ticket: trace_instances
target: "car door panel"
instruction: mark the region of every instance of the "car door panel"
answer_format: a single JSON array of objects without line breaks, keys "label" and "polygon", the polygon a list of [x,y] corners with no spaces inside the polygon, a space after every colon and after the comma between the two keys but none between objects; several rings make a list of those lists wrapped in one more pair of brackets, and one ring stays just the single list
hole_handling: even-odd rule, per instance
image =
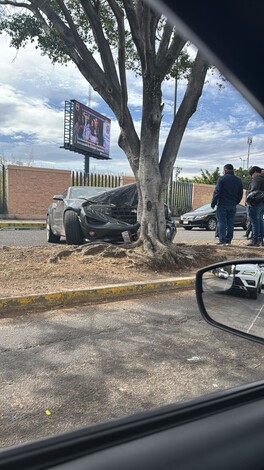
[{"label": "car door panel", "polygon": [[17,468],[33,469],[56,468],[56,470],[92,470],[111,469],[115,470],[178,469],[211,469],[218,470],[263,468],[264,458],[264,382],[259,382],[187,402],[182,404],[172,405],[103,424],[99,424],[83,430],[76,431],[5,451],[0,454],[0,467],[7,470]]},{"label": "car door panel", "polygon": [[243,224],[245,221],[245,213],[240,205],[237,205],[236,210],[236,214],[235,221],[236,225],[243,225]]}]

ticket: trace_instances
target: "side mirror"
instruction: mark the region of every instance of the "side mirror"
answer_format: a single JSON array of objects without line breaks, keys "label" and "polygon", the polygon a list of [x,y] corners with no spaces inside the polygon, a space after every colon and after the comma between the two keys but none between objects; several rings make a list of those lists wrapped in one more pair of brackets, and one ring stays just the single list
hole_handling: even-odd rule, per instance
[{"label": "side mirror", "polygon": [[196,275],[196,296],[198,305],[203,318],[211,325],[237,335],[259,342],[264,343],[264,259],[241,259],[218,263],[199,270]]},{"label": "side mirror", "polygon": [[64,196],[62,195],[54,195],[53,198],[53,200],[59,201],[63,201],[64,200]]}]

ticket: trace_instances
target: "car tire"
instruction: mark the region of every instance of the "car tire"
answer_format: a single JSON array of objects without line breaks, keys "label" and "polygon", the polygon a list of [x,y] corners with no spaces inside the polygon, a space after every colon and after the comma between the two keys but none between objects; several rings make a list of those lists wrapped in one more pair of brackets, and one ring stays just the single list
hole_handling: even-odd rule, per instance
[{"label": "car tire", "polygon": [[215,218],[214,217],[210,217],[207,222],[206,229],[206,230],[210,231],[214,231],[216,230],[217,222]]},{"label": "car tire", "polygon": [[64,219],[64,224],[66,240],[67,244],[72,245],[79,245],[83,244],[84,239],[77,214],[72,210],[69,210],[65,212]]},{"label": "car tire", "polygon": [[192,230],[193,227],[182,227],[186,230]]},{"label": "car tire", "polygon": [[166,239],[169,241],[173,242],[174,238],[175,238],[177,231],[176,227],[172,228],[166,228]]},{"label": "car tire", "polygon": [[250,298],[256,300],[258,295],[258,288],[250,290],[249,295],[250,293]]},{"label": "car tire", "polygon": [[49,217],[48,215],[46,228],[47,232],[47,242],[52,243],[59,243],[60,241],[60,236],[54,234],[51,227],[51,223],[50,216]]}]

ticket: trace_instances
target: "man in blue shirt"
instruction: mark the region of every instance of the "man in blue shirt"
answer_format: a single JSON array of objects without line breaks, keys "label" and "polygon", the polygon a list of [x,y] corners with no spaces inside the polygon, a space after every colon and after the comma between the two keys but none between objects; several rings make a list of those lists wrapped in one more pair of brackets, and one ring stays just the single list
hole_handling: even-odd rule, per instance
[{"label": "man in blue shirt", "polygon": [[226,164],[224,167],[224,174],[218,180],[213,195],[211,206],[213,209],[217,204],[217,216],[219,240],[218,244],[230,244],[233,238],[234,222],[236,211],[236,205],[239,204],[243,196],[243,187],[241,179],[234,175],[234,169],[232,164]]}]

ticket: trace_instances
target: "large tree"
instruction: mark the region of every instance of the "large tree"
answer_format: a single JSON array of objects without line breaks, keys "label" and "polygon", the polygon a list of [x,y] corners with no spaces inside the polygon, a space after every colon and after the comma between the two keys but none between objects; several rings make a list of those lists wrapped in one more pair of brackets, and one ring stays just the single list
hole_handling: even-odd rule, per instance
[{"label": "large tree", "polygon": [[[125,153],[138,183],[139,201],[140,241],[149,252],[175,258],[176,249],[165,239],[165,224],[163,194],[168,183],[187,123],[195,111],[202,92],[208,67],[208,63],[199,51],[191,62],[186,55],[187,42],[166,19],[141,0],[36,0],[16,1],[0,0],[1,30],[7,32],[11,37],[11,44],[18,48],[34,40],[43,53],[48,55],[53,62],[66,62],[70,60],[74,62],[83,76],[100,95],[115,114],[120,127],[119,145]],[[159,141],[163,110],[162,97],[162,83],[170,76],[178,74],[180,70],[185,70],[187,79],[185,94],[174,118],[161,155],[159,155]],[[132,69],[142,78],[142,117],[140,133],[136,132],[128,101],[128,87],[126,73],[127,69]]]}]

